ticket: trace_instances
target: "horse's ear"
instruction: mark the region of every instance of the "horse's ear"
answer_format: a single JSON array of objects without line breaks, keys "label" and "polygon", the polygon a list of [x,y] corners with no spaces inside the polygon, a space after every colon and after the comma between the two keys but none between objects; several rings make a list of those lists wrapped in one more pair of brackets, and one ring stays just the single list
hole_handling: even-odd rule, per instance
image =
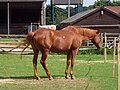
[{"label": "horse's ear", "polygon": [[98,29],[96,33],[99,34],[100,32]]}]

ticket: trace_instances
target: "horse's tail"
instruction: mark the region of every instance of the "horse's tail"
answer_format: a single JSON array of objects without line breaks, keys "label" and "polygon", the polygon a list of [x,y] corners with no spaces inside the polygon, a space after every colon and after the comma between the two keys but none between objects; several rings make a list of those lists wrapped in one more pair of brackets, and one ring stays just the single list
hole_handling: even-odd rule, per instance
[{"label": "horse's tail", "polygon": [[10,52],[15,49],[20,47],[20,46],[28,44],[27,43],[27,41],[26,40],[22,40],[20,44],[19,45],[15,47],[8,51]]},{"label": "horse's tail", "polygon": [[23,45],[26,45],[21,52],[21,56],[22,54],[25,50],[27,47],[28,49],[28,46],[32,43],[33,39],[32,41],[34,34],[34,32],[30,32],[30,34],[29,32],[25,40],[22,40],[20,44],[19,45],[15,47],[8,51],[10,52],[15,49],[18,48]]},{"label": "horse's tail", "polygon": [[26,48],[29,48],[27,47],[31,44],[26,40],[24,41],[24,45],[26,45],[21,52],[21,58],[22,56],[23,51],[24,52]]},{"label": "horse's tail", "polygon": [[28,48],[29,45],[33,43],[33,40],[34,32],[30,32],[30,34],[29,32],[26,38],[25,43],[26,45],[27,43],[26,47],[23,48],[22,53],[21,51],[21,56],[22,54],[25,50],[27,48]]}]

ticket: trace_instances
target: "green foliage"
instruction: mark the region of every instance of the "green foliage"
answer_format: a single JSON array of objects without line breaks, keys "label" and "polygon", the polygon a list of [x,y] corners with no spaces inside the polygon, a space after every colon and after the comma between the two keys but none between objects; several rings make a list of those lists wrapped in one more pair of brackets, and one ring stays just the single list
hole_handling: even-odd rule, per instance
[{"label": "green foliage", "polygon": [[51,6],[48,5],[46,8],[46,24],[52,24],[51,15]]},{"label": "green foliage", "polygon": [[95,0],[94,6],[120,6],[120,1],[113,1],[113,2],[109,0],[97,0],[96,2]]},{"label": "green foliage", "polygon": [[93,5],[98,6],[110,6],[111,4],[110,0],[99,0],[95,1],[95,4]]},{"label": "green foliage", "polygon": [[54,17],[55,21],[53,23],[51,17],[52,17],[51,14],[52,16],[51,7],[49,4],[46,9],[46,22],[48,25],[51,24],[59,24],[59,23],[67,18],[66,10],[64,9],[62,9],[58,7],[54,6],[54,11],[55,13],[54,15],[55,19]]},{"label": "green foliage", "polygon": [[120,6],[120,1],[113,1],[112,6]]}]

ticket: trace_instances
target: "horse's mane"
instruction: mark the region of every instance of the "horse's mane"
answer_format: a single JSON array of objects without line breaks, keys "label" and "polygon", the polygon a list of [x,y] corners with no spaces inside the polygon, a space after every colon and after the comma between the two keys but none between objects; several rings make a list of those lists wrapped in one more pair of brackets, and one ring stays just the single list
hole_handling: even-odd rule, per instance
[{"label": "horse's mane", "polygon": [[87,28],[83,28],[79,26],[69,26],[67,27],[66,27],[62,30],[66,30],[69,31],[69,30],[74,32],[80,35],[90,38],[90,37],[95,35],[97,31],[98,30],[95,30]]}]

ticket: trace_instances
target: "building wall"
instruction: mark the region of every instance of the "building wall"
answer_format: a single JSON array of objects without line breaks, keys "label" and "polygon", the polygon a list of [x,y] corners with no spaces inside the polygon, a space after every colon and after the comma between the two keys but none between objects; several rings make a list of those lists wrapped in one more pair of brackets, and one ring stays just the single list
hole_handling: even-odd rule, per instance
[{"label": "building wall", "polygon": [[111,33],[120,33],[120,28],[116,26],[117,27],[106,27],[102,26],[104,27],[88,27],[92,29],[98,30],[102,33],[106,33],[104,32]]},{"label": "building wall", "polygon": [[[27,32],[27,28],[25,27],[29,27],[32,21],[32,23],[36,22],[35,23],[39,22],[40,24],[41,20],[41,14],[42,2],[20,2],[22,3],[18,2],[20,3],[16,2],[13,2],[9,4],[10,8],[10,34],[26,34]],[[7,34],[7,3],[0,3],[0,34]]]},{"label": "building wall", "polygon": [[73,25],[112,25],[120,23],[119,18],[118,18],[111,14],[105,11],[104,10],[102,15],[101,12],[103,11],[98,11],[100,12],[94,13],[88,17],[86,18],[81,19],[83,20],[77,20],[79,21],[74,23],[73,21]]},{"label": "building wall", "polygon": [[[89,25],[88,28],[95,29],[101,30],[99,31],[102,33],[106,32],[111,33],[120,33],[120,27],[117,25],[120,25],[120,18],[113,14],[105,10],[100,10],[98,11],[94,13],[94,12],[86,17],[83,16],[83,17],[75,21],[68,23],[61,23],[59,27],[61,27],[58,29],[61,29],[69,25],[78,26],[85,25]],[[108,27],[105,26],[106,24],[107,26]],[[99,26],[100,25],[102,26]],[[113,25],[115,26],[112,26]]]},{"label": "building wall", "polygon": [[104,14],[101,14],[101,11],[100,11],[96,13],[94,13],[90,16],[84,19],[79,22],[79,21],[73,24],[74,25],[78,26],[83,25],[103,25],[103,27],[88,27],[94,29],[99,29],[101,33],[107,32],[110,33],[120,33],[120,28],[116,26],[115,28],[115,26],[111,27],[112,26],[108,27],[104,27],[104,25],[116,25],[120,24],[120,21],[118,17],[114,17],[116,16],[108,12],[104,11],[102,13]]}]

